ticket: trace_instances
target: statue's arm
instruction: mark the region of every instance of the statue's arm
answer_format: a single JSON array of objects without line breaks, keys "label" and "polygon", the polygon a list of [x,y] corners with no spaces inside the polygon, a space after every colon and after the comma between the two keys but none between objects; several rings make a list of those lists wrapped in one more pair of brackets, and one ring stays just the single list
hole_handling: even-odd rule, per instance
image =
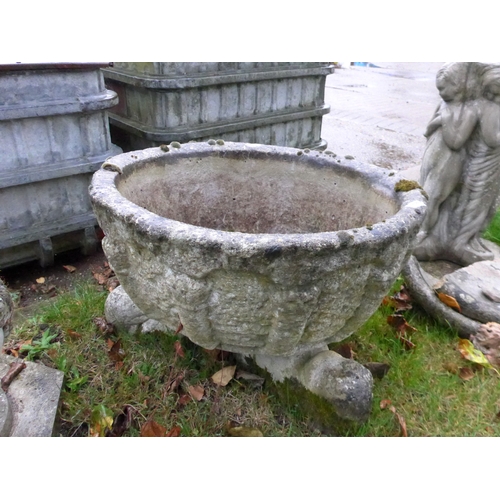
[{"label": "statue's arm", "polygon": [[424,135],[427,139],[436,130],[442,125],[442,122],[440,112],[441,105],[440,103],[437,107],[431,120],[428,124],[425,133],[424,131]]},{"label": "statue's arm", "polygon": [[443,125],[442,126],[443,139],[449,148],[455,150],[461,149],[465,144],[471,135],[478,122],[478,110],[474,103],[463,103],[460,108],[447,106],[441,111]]}]

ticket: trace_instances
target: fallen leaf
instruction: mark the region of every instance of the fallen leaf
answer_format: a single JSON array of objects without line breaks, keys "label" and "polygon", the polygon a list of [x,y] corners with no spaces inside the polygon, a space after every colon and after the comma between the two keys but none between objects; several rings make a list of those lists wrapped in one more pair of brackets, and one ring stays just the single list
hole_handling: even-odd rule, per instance
[{"label": "fallen leaf", "polygon": [[121,346],[121,339],[119,339],[119,340],[113,343],[109,351],[108,350],[108,354],[111,360],[115,362],[115,363],[122,362],[126,355],[124,351]]},{"label": "fallen leaf", "polygon": [[408,310],[412,309],[412,305],[404,300],[398,299],[397,298],[393,296],[394,297],[385,297],[382,301],[382,305],[387,306],[394,308],[396,312],[401,311]]},{"label": "fallen leaf", "polygon": [[382,304],[390,307],[394,308],[396,312],[401,311],[408,310],[412,309],[412,299],[406,287],[402,285],[399,291],[391,297],[387,296],[383,298]]},{"label": "fallen leaf", "polygon": [[398,333],[398,338],[403,344],[406,349],[411,349],[415,348],[415,344],[408,338],[407,339],[406,333],[409,332],[416,331],[417,329],[411,326],[402,315],[395,314],[387,317],[387,321]]},{"label": "fallen leaf", "polygon": [[107,322],[106,318],[102,317],[95,317],[92,322],[96,325],[100,332],[106,335],[111,335],[114,331],[114,327],[112,323]]},{"label": "fallen leaf", "polygon": [[108,277],[101,273],[94,272],[93,275],[94,279],[96,279],[99,285],[103,285],[107,282],[108,278]]},{"label": "fallen leaf", "polygon": [[401,431],[403,437],[408,437],[406,423],[403,417],[398,413],[397,412],[394,406],[391,406],[389,409],[396,417],[399,423]]},{"label": "fallen leaf", "polygon": [[390,365],[385,363],[373,362],[369,362],[364,364],[365,367],[371,372],[373,377],[380,379],[381,379],[386,375],[390,368]]},{"label": "fallen leaf", "polygon": [[199,385],[195,385],[197,386],[189,386],[188,389],[189,394],[197,401],[201,401],[204,395],[204,390],[203,386]]},{"label": "fallen leaf", "polygon": [[417,329],[411,326],[402,315],[396,314],[387,317],[387,322],[399,332],[399,333],[404,334],[408,331],[417,331]]},{"label": "fallen leaf", "polygon": [[181,344],[180,341],[176,340],[174,344],[174,347],[176,355],[182,358],[186,357],[185,356],[185,354]]},{"label": "fallen leaf", "polygon": [[90,433],[92,437],[104,437],[108,431],[112,429],[113,421],[113,413],[107,408],[101,404],[94,408],[92,412],[91,417]]},{"label": "fallen leaf", "polygon": [[380,403],[380,408],[383,409],[388,408],[386,407],[392,404],[391,400],[387,399],[382,399]]},{"label": "fallen leaf", "polygon": [[458,312],[462,312],[460,306],[454,297],[448,295],[443,293],[438,293],[437,295],[439,300],[448,306],[458,311]]},{"label": "fallen leaf", "polygon": [[167,429],[163,426],[152,420],[148,420],[141,428],[140,433],[141,437],[166,437]]},{"label": "fallen leaf", "polygon": [[391,403],[390,399],[385,399],[380,402],[380,407],[382,410],[387,408],[388,407],[389,407],[389,411],[391,411],[396,417],[400,426],[402,436],[404,437],[408,437],[406,425],[406,423],[403,417],[399,414],[397,412],[395,408]]},{"label": "fallen leaf", "polygon": [[238,426],[240,427],[233,427],[229,429],[228,430],[228,434],[233,437],[263,437],[262,433],[259,429],[250,427],[242,426]]},{"label": "fallen leaf", "polygon": [[38,284],[42,284],[45,283],[45,278],[43,277],[39,277],[41,278],[36,279],[36,281]]},{"label": "fallen leaf", "polygon": [[70,338],[74,340],[78,340],[82,338],[82,334],[70,329],[69,328],[66,332]]},{"label": "fallen leaf", "polygon": [[180,322],[174,334],[176,335],[180,333],[181,332],[183,328],[183,324],[181,323]]},{"label": "fallen leaf", "polygon": [[174,426],[166,435],[165,437],[179,437],[181,432],[181,428],[177,426]]},{"label": "fallen leaf", "polygon": [[500,372],[491,364],[483,353],[477,349],[475,349],[474,345],[467,339],[460,339],[458,345],[458,349],[462,356],[466,359],[482,366],[492,369],[500,376]]},{"label": "fallen leaf", "polygon": [[234,365],[232,366],[227,366],[223,368],[214,374],[211,379],[214,383],[220,386],[225,386],[232,380],[236,370],[236,366]]},{"label": "fallen leaf", "polygon": [[120,437],[130,428],[135,410],[129,405],[125,405],[122,412],[115,417],[112,428],[110,432],[110,437]]},{"label": "fallen leaf", "polygon": [[474,373],[470,367],[461,367],[459,370],[458,374],[461,379],[465,381],[472,379],[474,377]]},{"label": "fallen leaf", "polygon": [[68,271],[70,273],[72,273],[76,271],[76,267],[75,267],[71,265],[63,265],[62,267]]},{"label": "fallen leaf", "polygon": [[163,397],[166,397],[177,389],[184,378],[184,373],[175,373],[172,369],[163,391]]},{"label": "fallen leaf", "polygon": [[343,357],[347,359],[353,359],[355,353],[353,351],[350,343],[345,343],[340,345],[332,349]]},{"label": "fallen leaf", "polygon": [[184,394],[179,398],[178,403],[179,405],[183,406],[187,404],[193,400],[189,394]]}]

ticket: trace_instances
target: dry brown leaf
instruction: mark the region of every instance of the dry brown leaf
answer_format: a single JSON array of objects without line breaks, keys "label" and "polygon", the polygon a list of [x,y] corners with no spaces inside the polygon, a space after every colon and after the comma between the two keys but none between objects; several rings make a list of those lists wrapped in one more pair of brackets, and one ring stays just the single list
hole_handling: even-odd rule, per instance
[{"label": "dry brown leaf", "polygon": [[94,319],[93,317],[93,322],[98,328],[100,332],[106,335],[111,335],[114,331],[114,327],[112,323],[107,322],[106,318],[104,317],[95,317]]},{"label": "dry brown leaf", "polygon": [[461,310],[460,306],[454,297],[448,295],[443,293],[438,293],[437,295],[440,301],[459,312],[461,312]]},{"label": "dry brown leaf", "polygon": [[94,279],[96,279],[99,285],[103,285],[107,283],[108,277],[101,273],[94,272],[93,275]]},{"label": "dry brown leaf", "polygon": [[[108,352],[110,359],[116,363],[118,363],[122,362],[125,357],[125,353],[121,346],[121,339],[119,339],[119,340],[113,343],[112,344],[110,349]],[[111,339],[108,339],[108,346],[109,344],[109,340]]]},{"label": "dry brown leaf", "polygon": [[398,413],[397,412],[394,406],[391,406],[389,409],[396,417],[399,423],[401,431],[403,437],[408,437],[406,423],[403,417]]},{"label": "dry brown leaf", "polygon": [[43,277],[39,277],[41,278],[36,279],[36,281],[38,284],[42,284],[45,283],[45,278]]},{"label": "dry brown leaf", "polygon": [[406,336],[407,332],[417,331],[417,329],[411,326],[402,315],[395,314],[387,317],[387,321],[398,333],[398,337],[403,344],[406,349],[411,349],[415,348],[415,344]]},{"label": "dry brown leaf", "polygon": [[179,437],[181,432],[181,428],[178,426],[174,426],[166,435],[165,437]]},{"label": "dry brown leaf", "polygon": [[163,397],[165,397],[172,393],[177,389],[184,378],[184,373],[176,372],[172,369],[163,391]]},{"label": "dry brown leaf", "polygon": [[82,338],[82,334],[70,329],[69,328],[66,332],[70,338],[74,340],[78,340]]},{"label": "dry brown leaf", "polygon": [[220,386],[226,386],[233,378],[236,370],[236,366],[234,365],[232,366],[227,366],[223,368],[214,374],[211,379],[214,383]]},{"label": "dry brown leaf", "polygon": [[474,373],[470,367],[461,367],[459,370],[458,374],[461,379],[465,381],[470,380],[473,378],[474,378],[475,374]]},{"label": "dry brown leaf", "polygon": [[387,317],[387,322],[393,327],[400,333],[404,335],[408,331],[416,331],[417,329],[411,326],[402,315],[396,314]]},{"label": "dry brown leaf", "polygon": [[71,265],[63,265],[62,267],[65,269],[70,273],[72,273],[76,271],[76,267],[75,267]]},{"label": "dry brown leaf", "polygon": [[179,405],[183,406],[187,404],[193,400],[189,394],[184,394],[179,398],[178,403]]},{"label": "dry brown leaf", "polygon": [[180,333],[181,332],[183,328],[183,324],[180,322],[174,334],[176,335]]},{"label": "dry brown leaf", "polygon": [[380,403],[380,408],[383,409],[388,408],[386,407],[392,404],[391,400],[387,399],[382,399]]},{"label": "dry brown leaf", "polygon": [[180,341],[176,340],[174,344],[174,347],[176,355],[182,358],[186,357],[185,356],[185,354],[181,344]]},{"label": "dry brown leaf", "polygon": [[346,343],[335,347],[333,350],[339,354],[343,357],[347,359],[353,359],[354,357],[355,352],[353,351],[351,343]]},{"label": "dry brown leaf", "polygon": [[203,386],[199,385],[195,385],[197,386],[189,386],[188,389],[189,394],[197,401],[201,401],[204,395],[204,390]]},{"label": "dry brown leaf", "polygon": [[163,426],[152,420],[148,420],[142,427],[140,433],[141,437],[166,437],[167,429]]}]

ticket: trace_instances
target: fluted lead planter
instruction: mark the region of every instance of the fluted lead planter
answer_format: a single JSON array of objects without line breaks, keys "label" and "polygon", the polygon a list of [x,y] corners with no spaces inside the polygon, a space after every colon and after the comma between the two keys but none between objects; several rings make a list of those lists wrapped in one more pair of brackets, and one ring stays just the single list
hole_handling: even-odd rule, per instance
[{"label": "fluted lead planter", "polygon": [[[204,348],[217,348],[252,356],[278,379],[295,377],[310,389],[332,401],[340,416],[361,420],[367,417],[371,402],[371,374],[358,364],[327,351],[327,344],[345,339],[369,318],[400,272],[425,213],[425,200],[419,189],[403,192],[395,190],[397,179],[390,171],[348,160],[338,160],[333,154],[262,145],[210,141],[206,143],[171,144],[168,148],[154,148],[119,155],[107,161],[92,179],[90,194],[96,216],[105,233],[103,248],[125,291],[145,315],[174,328],[182,321],[184,334]],[[332,377],[343,386],[333,389]],[[355,387],[362,388],[358,398]]]}]

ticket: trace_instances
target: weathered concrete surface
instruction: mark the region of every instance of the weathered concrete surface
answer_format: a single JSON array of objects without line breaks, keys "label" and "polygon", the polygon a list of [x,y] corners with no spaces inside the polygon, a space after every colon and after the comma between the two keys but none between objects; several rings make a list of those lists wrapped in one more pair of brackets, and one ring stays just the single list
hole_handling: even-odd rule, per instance
[{"label": "weathered concrete surface", "polygon": [[12,420],[13,420],[11,404],[7,396],[4,391],[0,388],[0,437],[4,437],[9,436],[12,426]]},{"label": "weathered concrete surface", "polygon": [[106,320],[118,327],[124,329],[130,333],[148,333],[154,331],[169,331],[168,327],[157,321],[149,318],[137,307],[129,296],[125,291],[122,286],[117,286],[108,296],[105,305],[105,312]]},{"label": "weathered concrete surface", "polygon": [[[9,436],[16,437],[47,437],[52,435],[64,376],[63,372],[32,362],[26,361],[26,368],[13,380],[8,389],[7,395],[12,409],[12,428]],[[0,378],[4,376],[8,370],[10,363],[15,362],[16,358],[0,354]]]},{"label": "weathered concrete surface", "polygon": [[181,321],[185,335],[204,348],[218,348],[244,354],[291,355],[303,344],[314,346],[342,340],[358,328],[374,311],[400,271],[425,211],[425,201],[420,191],[396,192],[397,177],[394,173],[348,160],[337,159],[333,154],[257,145],[213,142],[170,145],[168,150],[153,148],[117,156],[107,162],[93,178],[91,196],[97,216],[106,235],[103,248],[124,289],[143,313],[175,330]]},{"label": "weathered concrete surface", "polygon": [[312,392],[324,398],[331,403],[338,415],[346,419],[361,422],[366,421],[370,415],[372,399],[373,378],[371,372],[366,368],[353,360],[347,359],[332,351],[324,351],[311,358],[302,368],[299,373],[301,383]]}]

